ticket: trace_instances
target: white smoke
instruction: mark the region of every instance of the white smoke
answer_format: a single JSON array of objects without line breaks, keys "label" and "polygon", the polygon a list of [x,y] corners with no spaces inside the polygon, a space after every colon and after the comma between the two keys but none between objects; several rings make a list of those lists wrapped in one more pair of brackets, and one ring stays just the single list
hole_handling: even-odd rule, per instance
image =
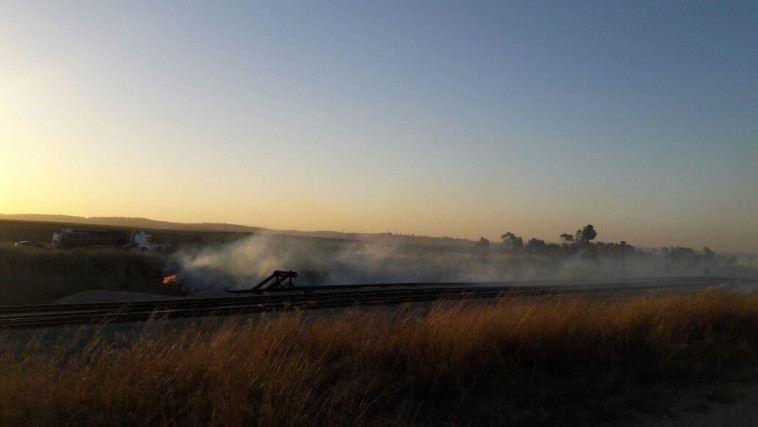
[{"label": "white smoke", "polygon": [[467,249],[452,251],[432,248],[420,249],[408,245],[377,242],[359,242],[278,235],[255,235],[227,244],[186,249],[176,255],[183,284],[195,289],[231,289],[251,288],[275,270],[295,270],[299,275],[295,283],[300,286],[376,283],[443,282],[499,282],[517,280],[595,280],[642,277],[718,275],[755,275],[758,270],[758,258],[744,259],[728,258],[706,260],[702,259],[672,260],[656,252],[633,252],[626,255],[625,263],[618,257],[590,257],[587,253],[535,256],[515,255],[503,253],[497,250],[483,251],[472,245]]}]

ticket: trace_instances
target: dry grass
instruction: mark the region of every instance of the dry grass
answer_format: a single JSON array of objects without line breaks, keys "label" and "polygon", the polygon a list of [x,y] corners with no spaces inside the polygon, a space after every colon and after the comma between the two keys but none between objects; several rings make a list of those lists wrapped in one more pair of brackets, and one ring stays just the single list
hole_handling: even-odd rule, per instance
[{"label": "dry grass", "polygon": [[92,290],[104,290],[146,292],[157,292],[162,290],[161,282],[168,260],[159,254],[136,252],[115,249],[55,251],[32,248],[0,248],[0,306],[7,305],[39,304],[48,303],[75,293]]},{"label": "dry grass", "polygon": [[723,377],[754,361],[758,332],[758,296],[708,292],[692,296],[665,296],[613,301],[582,299],[523,300],[505,304],[443,304],[424,312],[350,312],[322,316],[281,315],[244,322],[205,323],[199,326],[169,327],[161,322],[150,322],[139,335],[117,339],[95,339],[82,348],[73,345],[52,350],[29,345],[22,351],[12,350],[9,339],[0,360],[0,425],[112,425],[117,424],[256,425],[517,424],[572,424],[608,420],[634,410],[662,411],[668,403],[665,387]]}]

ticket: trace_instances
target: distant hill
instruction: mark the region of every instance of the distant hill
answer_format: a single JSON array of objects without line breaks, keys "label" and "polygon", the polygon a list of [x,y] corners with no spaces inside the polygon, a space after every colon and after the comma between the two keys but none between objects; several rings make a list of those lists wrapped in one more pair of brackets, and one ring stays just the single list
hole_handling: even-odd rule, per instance
[{"label": "distant hill", "polygon": [[[457,238],[394,234],[390,233],[348,233],[332,231],[315,231],[273,230],[265,228],[223,223],[179,223],[164,221],[158,221],[145,218],[119,217],[86,217],[63,215],[29,214],[0,214],[0,221],[10,221],[48,223],[43,237],[24,237],[20,235],[5,236],[5,241],[34,239],[46,241],[53,231],[62,227],[71,227],[79,224],[102,227],[112,227],[149,230],[156,237],[155,231],[178,232],[191,232],[254,233],[299,236],[326,239],[334,239],[352,241],[361,241],[382,242],[399,245],[412,244],[420,245],[468,247],[474,243],[470,240]],[[4,235],[0,231],[0,238]]]},{"label": "distant hill", "polygon": [[0,220],[32,221],[90,225],[100,225],[120,227],[154,229],[162,230],[201,231],[234,232],[256,232],[265,231],[264,228],[222,223],[178,223],[163,221],[158,221],[145,218],[119,217],[84,217],[64,215],[26,214],[0,214]]}]

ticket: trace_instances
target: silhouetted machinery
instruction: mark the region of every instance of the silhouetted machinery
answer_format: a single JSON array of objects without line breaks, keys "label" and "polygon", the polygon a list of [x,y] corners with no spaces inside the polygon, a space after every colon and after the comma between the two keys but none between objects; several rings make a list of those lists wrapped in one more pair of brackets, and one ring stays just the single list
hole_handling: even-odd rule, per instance
[{"label": "silhouetted machinery", "polygon": [[249,291],[268,290],[277,290],[290,289],[294,288],[294,284],[292,280],[298,276],[296,272],[292,271],[284,271],[276,270],[269,276]]}]

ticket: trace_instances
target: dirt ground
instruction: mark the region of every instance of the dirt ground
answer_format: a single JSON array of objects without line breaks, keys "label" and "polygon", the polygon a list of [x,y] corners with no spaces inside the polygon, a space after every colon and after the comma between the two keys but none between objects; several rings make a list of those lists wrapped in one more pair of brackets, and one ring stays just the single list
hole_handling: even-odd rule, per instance
[{"label": "dirt ground", "polygon": [[726,386],[701,386],[685,392],[671,412],[671,416],[657,417],[644,415],[634,420],[629,420],[612,425],[616,427],[656,427],[660,426],[671,427],[739,427],[758,426],[758,380],[746,383],[733,383]]}]

